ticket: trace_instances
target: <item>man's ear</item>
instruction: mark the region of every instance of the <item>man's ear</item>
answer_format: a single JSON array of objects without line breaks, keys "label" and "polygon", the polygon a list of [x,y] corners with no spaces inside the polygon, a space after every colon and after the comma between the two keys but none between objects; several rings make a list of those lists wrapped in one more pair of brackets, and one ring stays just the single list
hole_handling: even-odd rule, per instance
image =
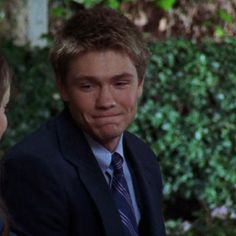
[{"label": "man's ear", "polygon": [[138,88],[138,97],[140,98],[142,96],[144,83],[144,77],[139,81]]},{"label": "man's ear", "polygon": [[68,94],[67,87],[64,82],[60,79],[57,79],[56,82],[57,86],[61,96],[62,100],[66,102],[67,101],[69,100]]}]

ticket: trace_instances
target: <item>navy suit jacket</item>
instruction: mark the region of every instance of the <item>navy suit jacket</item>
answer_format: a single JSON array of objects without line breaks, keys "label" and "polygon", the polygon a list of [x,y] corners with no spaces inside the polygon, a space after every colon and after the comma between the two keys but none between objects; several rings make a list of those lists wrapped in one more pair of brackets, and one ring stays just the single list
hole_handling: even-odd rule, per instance
[{"label": "navy suit jacket", "polygon": [[[68,112],[64,111],[61,115],[51,120],[35,132],[11,149],[3,160],[5,169],[2,184],[3,195],[7,203],[12,217],[18,227],[16,231],[19,236],[122,236],[123,232],[119,216],[103,174],[81,130],[74,122]],[[124,147],[133,180],[139,207],[141,212],[140,235],[147,236],[164,236],[165,232],[161,209],[162,184],[159,165],[156,157],[146,144],[132,134],[124,132]]]},{"label": "navy suit jacket", "polygon": [[[5,226],[3,221],[4,220],[0,219],[0,235],[2,235],[4,230],[4,226]],[[12,232],[11,233],[10,231],[9,236],[17,236]]]}]

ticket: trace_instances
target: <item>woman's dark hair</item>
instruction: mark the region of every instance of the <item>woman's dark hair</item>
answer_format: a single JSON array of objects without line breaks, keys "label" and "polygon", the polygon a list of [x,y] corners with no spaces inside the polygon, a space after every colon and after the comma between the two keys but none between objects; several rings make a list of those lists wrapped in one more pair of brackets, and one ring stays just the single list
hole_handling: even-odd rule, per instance
[{"label": "woman's dark hair", "polygon": [[10,69],[7,62],[6,61],[2,53],[0,51],[0,103],[1,105],[2,101],[4,95],[8,88],[10,88],[11,80],[11,74]]},{"label": "woman's dark hair", "polygon": [[[0,105],[1,105],[3,97],[6,92],[10,87],[11,81],[11,75],[9,67],[2,53],[0,51]],[[1,236],[8,236],[10,229],[9,231],[10,226],[9,219],[6,207],[1,198],[0,199],[0,218],[4,223],[4,228],[2,232]],[[0,169],[1,171],[1,167]]]},{"label": "woman's dark hair", "polygon": [[10,222],[8,212],[6,207],[1,198],[0,201],[0,219],[3,221],[4,225],[4,226],[1,236],[9,236],[10,228]]}]

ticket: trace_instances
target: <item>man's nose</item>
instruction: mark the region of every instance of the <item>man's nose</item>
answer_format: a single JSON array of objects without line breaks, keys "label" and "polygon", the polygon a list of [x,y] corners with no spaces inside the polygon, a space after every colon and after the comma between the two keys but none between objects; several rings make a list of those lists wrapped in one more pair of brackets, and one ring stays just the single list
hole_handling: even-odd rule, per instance
[{"label": "man's nose", "polygon": [[106,109],[114,107],[116,104],[114,97],[114,93],[110,87],[108,86],[104,86],[102,87],[101,87],[98,95],[96,100],[96,104],[98,108]]}]

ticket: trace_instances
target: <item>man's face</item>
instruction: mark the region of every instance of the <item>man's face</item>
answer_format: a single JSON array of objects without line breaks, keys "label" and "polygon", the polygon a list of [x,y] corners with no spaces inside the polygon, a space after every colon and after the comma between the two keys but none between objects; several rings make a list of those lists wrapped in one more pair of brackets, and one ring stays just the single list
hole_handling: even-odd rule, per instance
[{"label": "man's face", "polygon": [[136,69],[132,61],[126,54],[122,54],[111,50],[102,52],[94,51],[83,54],[77,57],[71,62],[66,80],[65,82],[58,81],[59,87],[63,100],[67,102],[68,106],[73,118],[80,126],[80,127],[96,140],[110,150],[114,150],[119,140],[120,136],[127,127],[133,120],[136,112],[137,98],[142,95],[143,81],[139,81]]}]

